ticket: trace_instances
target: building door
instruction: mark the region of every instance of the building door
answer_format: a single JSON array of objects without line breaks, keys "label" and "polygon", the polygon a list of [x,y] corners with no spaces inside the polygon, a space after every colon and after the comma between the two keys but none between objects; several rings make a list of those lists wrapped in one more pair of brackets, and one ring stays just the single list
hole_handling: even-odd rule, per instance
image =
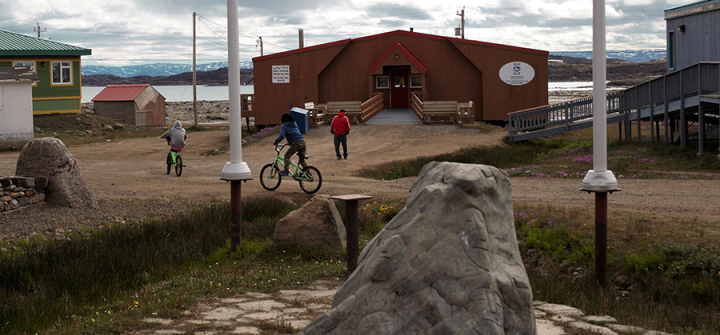
[{"label": "building door", "polygon": [[391,86],[390,91],[390,108],[409,108],[409,69],[405,68],[394,68],[390,70],[390,82]]}]

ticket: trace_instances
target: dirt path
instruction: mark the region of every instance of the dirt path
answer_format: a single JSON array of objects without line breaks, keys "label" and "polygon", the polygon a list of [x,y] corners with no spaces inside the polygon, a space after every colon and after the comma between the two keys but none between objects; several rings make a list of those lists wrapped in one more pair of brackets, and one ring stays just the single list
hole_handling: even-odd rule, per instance
[{"label": "dirt path", "polygon": [[[230,157],[228,153],[205,157],[202,153],[222,146],[229,139],[227,130],[188,133],[188,144],[182,154],[186,167],[181,178],[165,174],[164,158],[168,149],[164,141],[155,138],[133,139],[69,147],[70,151],[78,161],[86,181],[98,199],[177,199],[202,201],[214,199],[229,199],[229,184],[219,180],[221,170]],[[462,128],[455,125],[426,126],[422,125],[395,125],[391,126],[354,126],[349,137],[349,159],[339,161],[335,159],[332,137],[326,126],[310,129],[307,134],[309,164],[317,167],[323,175],[323,184],[319,194],[339,195],[360,193],[387,199],[406,197],[413,178],[383,181],[354,177],[355,172],[363,167],[394,160],[445,153],[471,146],[499,144],[505,133],[501,131],[484,134],[473,128]],[[676,217],[696,217],[700,219],[715,221],[720,217],[720,180],[620,180],[622,191],[609,196],[609,208]],[[514,203],[549,204],[593,209],[594,196],[580,191],[581,179],[512,178]],[[243,159],[248,165],[256,179],[243,184],[243,196],[260,195],[273,195],[300,202],[310,197],[302,192],[296,183],[285,180],[277,191],[270,192],[263,190],[257,178],[263,165],[271,161],[275,153],[271,144],[275,137],[267,137],[243,148]],[[18,153],[1,153],[0,158],[0,176],[14,175]]]}]

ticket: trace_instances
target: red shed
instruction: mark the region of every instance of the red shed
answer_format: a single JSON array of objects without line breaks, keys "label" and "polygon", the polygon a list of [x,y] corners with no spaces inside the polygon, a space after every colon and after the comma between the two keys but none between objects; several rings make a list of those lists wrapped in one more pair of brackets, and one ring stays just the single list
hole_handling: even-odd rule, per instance
[{"label": "red shed", "polygon": [[416,115],[422,119],[422,105],[428,107],[441,102],[463,104],[471,102],[474,107],[474,120],[507,120],[507,113],[547,104],[548,66],[548,52],[539,50],[405,31],[394,31],[355,39],[348,39],[254,58],[255,123],[261,125],[278,124],[282,113],[288,111],[290,103],[299,107],[309,102],[322,106],[341,102],[345,106],[359,103],[365,105],[372,99],[374,104],[387,108],[412,108]]},{"label": "red shed", "polygon": [[148,84],[134,84],[132,85],[108,85],[92,99],[93,103],[93,108],[96,114],[139,126],[165,126],[165,98],[156,90]]}]

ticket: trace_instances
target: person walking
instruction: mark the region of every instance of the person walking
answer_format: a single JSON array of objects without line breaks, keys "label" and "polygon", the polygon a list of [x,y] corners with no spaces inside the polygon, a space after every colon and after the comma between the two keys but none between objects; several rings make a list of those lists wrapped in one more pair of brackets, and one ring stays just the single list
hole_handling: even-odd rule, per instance
[{"label": "person walking", "polygon": [[345,110],[341,109],[339,113],[333,119],[331,125],[331,132],[334,136],[334,143],[336,155],[338,160],[342,159],[341,158],[339,147],[342,143],[343,151],[343,156],[346,160],[348,156],[347,145],[347,136],[350,132],[350,124],[349,120],[345,114]]}]

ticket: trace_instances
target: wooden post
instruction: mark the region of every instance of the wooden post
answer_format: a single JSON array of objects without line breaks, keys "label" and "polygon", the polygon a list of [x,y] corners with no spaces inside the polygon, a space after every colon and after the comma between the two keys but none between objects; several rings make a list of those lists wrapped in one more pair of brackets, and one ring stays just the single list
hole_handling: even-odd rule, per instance
[{"label": "wooden post", "polygon": [[641,133],[641,114],[640,101],[639,90],[640,92],[639,86],[635,88],[636,106],[637,113],[636,114],[637,125],[638,143],[641,143],[642,134]]},{"label": "wooden post", "polygon": [[687,131],[685,111],[684,83],[683,82],[683,72],[681,69],[680,78],[680,119],[681,149],[684,150],[686,146],[687,138]]},{"label": "wooden post", "polygon": [[699,130],[699,150],[698,154],[700,155],[704,153],[705,130],[704,117],[704,112],[702,104],[698,95],[698,106],[699,126],[698,124]]},{"label": "wooden post", "polygon": [[651,80],[648,84],[650,92],[649,96],[650,100],[650,124],[649,122],[651,134],[650,139],[651,137],[651,143],[655,143],[655,136],[653,124],[654,122],[654,109],[655,105],[654,98],[654,92],[652,84],[654,83]]},{"label": "wooden post", "polygon": [[345,202],[347,226],[347,256],[348,270],[351,274],[357,267],[359,252],[359,238],[358,215],[358,200],[365,200],[372,199],[372,196],[356,194],[352,195],[331,196],[330,198],[336,200],[341,200]]},{"label": "wooden post", "polygon": [[667,75],[663,77],[664,93],[664,121],[665,145],[669,144],[669,133],[668,126],[669,128],[668,121],[669,121],[668,112],[669,105],[668,100]]}]

